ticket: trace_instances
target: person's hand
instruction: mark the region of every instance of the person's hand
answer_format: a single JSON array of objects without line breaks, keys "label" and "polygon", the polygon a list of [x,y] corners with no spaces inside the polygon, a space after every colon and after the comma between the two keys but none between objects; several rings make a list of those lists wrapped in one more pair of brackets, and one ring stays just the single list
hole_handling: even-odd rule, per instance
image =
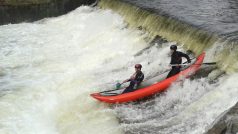
[{"label": "person's hand", "polygon": [[170,64],[165,68],[167,69],[171,69],[172,67],[172,65]]}]

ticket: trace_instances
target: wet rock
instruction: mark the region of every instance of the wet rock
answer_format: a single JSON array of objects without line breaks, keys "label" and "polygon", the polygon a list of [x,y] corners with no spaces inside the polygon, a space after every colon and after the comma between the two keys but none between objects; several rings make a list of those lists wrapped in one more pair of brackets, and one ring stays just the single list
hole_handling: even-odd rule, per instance
[{"label": "wet rock", "polygon": [[238,102],[235,106],[225,112],[215,121],[214,122],[212,126],[210,127],[206,133],[207,134],[237,134],[238,132]]}]

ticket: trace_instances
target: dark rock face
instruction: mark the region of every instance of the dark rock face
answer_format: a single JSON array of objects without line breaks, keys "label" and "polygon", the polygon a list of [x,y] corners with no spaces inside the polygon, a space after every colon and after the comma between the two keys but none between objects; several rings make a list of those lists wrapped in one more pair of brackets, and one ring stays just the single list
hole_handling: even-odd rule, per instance
[{"label": "dark rock face", "polygon": [[34,21],[47,17],[51,17],[61,15],[66,13],[82,5],[89,5],[95,2],[97,0],[51,0],[51,1],[43,3],[33,4],[16,4],[12,5],[8,4],[0,3],[0,25],[5,24],[12,23],[29,22]]},{"label": "dark rock face", "polygon": [[83,5],[88,5],[93,3],[97,1],[95,0],[64,0],[63,5],[65,13],[66,12],[76,9],[78,6]]},{"label": "dark rock face", "polygon": [[218,120],[214,122],[214,125],[205,133],[208,134],[237,134],[238,132],[238,102],[234,107],[229,110],[222,115],[221,116]]}]

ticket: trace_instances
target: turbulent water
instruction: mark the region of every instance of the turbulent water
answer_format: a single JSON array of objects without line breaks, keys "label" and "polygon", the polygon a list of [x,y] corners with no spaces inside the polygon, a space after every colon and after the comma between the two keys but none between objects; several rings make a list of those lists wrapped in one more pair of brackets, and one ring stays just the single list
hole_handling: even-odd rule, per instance
[{"label": "turbulent water", "polygon": [[[139,31],[125,29],[125,25],[122,18],[118,15],[110,11],[104,11],[88,7],[80,7],[80,8],[66,15],[55,18],[46,19],[33,23],[25,23],[13,25],[5,25],[0,27],[0,63],[1,67],[0,88],[0,105],[1,109],[0,114],[0,134],[12,134],[16,133],[25,134],[51,134],[60,133],[65,134],[82,133],[99,133],[103,134],[120,133],[117,120],[112,111],[90,98],[89,95],[92,91],[104,90],[97,87],[102,86],[113,86],[112,82],[119,80],[133,71],[131,69],[135,62],[143,62],[138,59],[135,61],[133,55],[148,45],[143,40],[143,34]],[[119,69],[119,71],[112,72]]]},{"label": "turbulent water", "polygon": [[[90,93],[113,88],[116,81],[121,81],[129,77],[134,72],[133,65],[140,62],[143,66],[142,71],[145,73],[146,79],[155,75],[168,69],[169,57],[169,46],[177,42],[162,42],[152,43],[147,42],[147,33],[138,29],[128,28],[122,17],[118,14],[110,10],[103,10],[91,7],[82,6],[70,13],[59,17],[46,19],[32,23],[25,23],[0,26],[0,96],[0,134],[92,134],[96,133],[101,134],[131,133],[166,134],[176,133],[191,134],[200,134],[206,131],[213,121],[223,112],[235,104],[238,99],[238,84],[236,81],[238,77],[237,72],[230,75],[223,75],[211,82],[211,79],[216,72],[215,70],[204,77],[199,75],[193,79],[187,79],[183,82],[176,83],[165,92],[161,94],[142,101],[125,104],[109,106],[95,100],[89,96]],[[205,62],[213,59],[218,47],[214,46],[206,50],[207,55]],[[208,66],[202,66],[204,72]],[[184,51],[180,46],[179,50]]]}]

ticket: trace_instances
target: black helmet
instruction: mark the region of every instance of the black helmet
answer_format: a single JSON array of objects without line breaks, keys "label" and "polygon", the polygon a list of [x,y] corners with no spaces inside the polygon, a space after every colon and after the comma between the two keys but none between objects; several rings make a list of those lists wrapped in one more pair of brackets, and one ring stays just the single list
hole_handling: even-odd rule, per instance
[{"label": "black helmet", "polygon": [[141,64],[137,64],[136,63],[135,68],[140,68],[141,70],[142,66]]},{"label": "black helmet", "polygon": [[171,44],[170,49],[176,51],[177,50],[177,46],[176,45],[172,45]]}]

